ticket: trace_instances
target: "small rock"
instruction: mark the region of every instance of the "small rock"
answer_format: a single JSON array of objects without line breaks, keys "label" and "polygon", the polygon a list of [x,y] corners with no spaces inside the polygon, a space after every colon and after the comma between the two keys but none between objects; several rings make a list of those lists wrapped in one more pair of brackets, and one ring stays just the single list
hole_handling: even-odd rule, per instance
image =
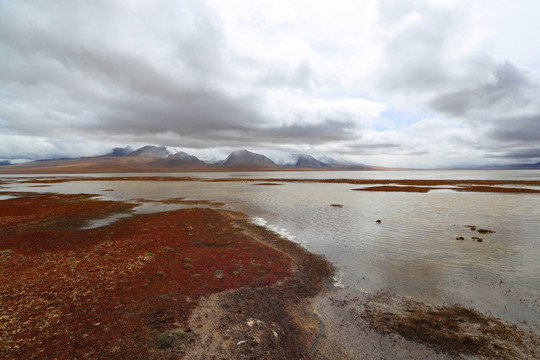
[{"label": "small rock", "polygon": [[237,344],[237,346],[243,344],[247,342],[244,340],[241,341],[237,342],[236,346]]},{"label": "small rock", "polygon": [[495,233],[495,231],[487,229],[477,229],[477,232],[484,234],[491,233]]},{"label": "small rock", "polygon": [[331,204],[332,207],[337,207],[341,208],[344,206],[341,204]]},{"label": "small rock", "polygon": [[278,335],[276,331],[272,330],[273,334],[276,339],[278,338]]},{"label": "small rock", "polygon": [[463,237],[459,236],[461,237],[456,237],[456,240],[464,240],[464,237]]},{"label": "small rock", "polygon": [[377,220],[376,221],[377,224],[381,224],[383,222],[380,220],[381,219]]}]

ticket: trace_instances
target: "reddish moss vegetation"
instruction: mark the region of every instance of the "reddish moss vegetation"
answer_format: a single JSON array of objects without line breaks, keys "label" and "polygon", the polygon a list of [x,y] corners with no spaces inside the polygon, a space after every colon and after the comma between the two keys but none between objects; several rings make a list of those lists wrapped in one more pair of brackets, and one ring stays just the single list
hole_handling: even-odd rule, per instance
[{"label": "reddish moss vegetation", "polygon": [[93,200],[87,195],[52,195],[48,194],[0,201],[0,220],[3,229],[0,235],[0,331],[1,335],[0,358],[59,358],[148,359],[177,358],[182,354],[163,351],[164,332],[178,334],[200,297],[224,290],[248,286],[265,286],[291,275],[291,259],[286,255],[248,237],[218,211],[209,209],[191,209],[131,217],[101,228],[82,230],[77,227],[84,219],[101,217],[115,209],[127,210],[132,205]]},{"label": "reddish moss vegetation", "polygon": [[[10,234],[20,232],[21,235],[28,231],[29,226],[39,225],[39,229],[43,230],[47,227],[52,229],[59,228],[71,228],[83,226],[89,219],[103,218],[119,212],[129,212],[135,205],[111,201],[102,201],[95,199],[96,195],[80,194],[73,195],[55,194],[11,193],[2,193],[8,195],[13,195],[18,197],[4,200],[0,203],[0,226],[3,232]],[[26,231],[20,231],[19,227],[25,227]],[[17,244],[25,239],[17,238]],[[45,242],[40,243],[45,246]]]},{"label": "reddish moss vegetation", "polygon": [[376,186],[372,187],[362,188],[357,189],[353,189],[353,190],[358,191],[376,191],[397,192],[415,192],[426,193],[433,189],[433,188],[428,187],[406,186]]},{"label": "reddish moss vegetation", "polygon": [[464,186],[458,187],[452,190],[463,192],[492,192],[513,193],[540,193],[540,190],[526,188],[522,188],[506,187],[508,188],[493,186]]}]

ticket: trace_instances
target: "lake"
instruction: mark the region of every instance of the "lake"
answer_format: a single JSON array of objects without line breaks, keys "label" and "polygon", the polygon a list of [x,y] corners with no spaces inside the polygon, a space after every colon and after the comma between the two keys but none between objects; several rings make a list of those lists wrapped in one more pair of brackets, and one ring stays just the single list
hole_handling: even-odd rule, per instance
[{"label": "lake", "polygon": [[[316,253],[325,255],[337,268],[336,285],[370,292],[386,289],[406,297],[433,304],[460,303],[538,332],[540,328],[540,194],[474,193],[437,190],[425,193],[365,192],[351,191],[360,186],[351,184],[297,183],[282,182],[280,186],[257,186],[248,182],[162,181],[79,181],[51,184],[47,187],[30,187],[37,184],[21,184],[15,180],[0,190],[99,194],[105,199],[128,201],[141,198],[156,200],[180,197],[195,200],[214,200],[226,203],[225,208],[241,211],[251,216],[254,222],[268,227]],[[472,171],[383,171],[337,172],[189,173],[181,174],[100,174],[100,176],[198,176],[206,178],[297,179],[433,179],[514,180],[540,180],[540,170],[508,171]],[[147,203],[138,208],[137,212],[152,212],[179,208],[178,204]],[[489,234],[474,233],[467,225],[495,231]],[[483,242],[471,241],[472,236],[483,237]],[[340,204],[344,207],[333,207],[329,204]],[[465,237],[459,242],[455,237]]]}]

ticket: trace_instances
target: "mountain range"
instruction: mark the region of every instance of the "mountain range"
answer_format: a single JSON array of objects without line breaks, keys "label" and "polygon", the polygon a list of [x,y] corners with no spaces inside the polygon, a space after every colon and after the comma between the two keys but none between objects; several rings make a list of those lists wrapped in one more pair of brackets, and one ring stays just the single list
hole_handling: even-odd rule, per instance
[{"label": "mountain range", "polygon": [[292,164],[278,164],[264,155],[245,150],[238,150],[231,153],[226,159],[212,163],[207,163],[194,156],[181,151],[172,154],[165,146],[154,146],[148,145],[135,150],[129,147],[123,148],[115,148],[109,153],[103,156],[62,159],[47,159],[17,164],[0,166],[0,173],[41,173],[45,174],[60,173],[108,173],[151,172],[224,171],[261,171],[296,170],[375,170],[379,168],[358,164],[340,162],[328,157],[317,159],[310,155],[304,154],[292,154]]}]

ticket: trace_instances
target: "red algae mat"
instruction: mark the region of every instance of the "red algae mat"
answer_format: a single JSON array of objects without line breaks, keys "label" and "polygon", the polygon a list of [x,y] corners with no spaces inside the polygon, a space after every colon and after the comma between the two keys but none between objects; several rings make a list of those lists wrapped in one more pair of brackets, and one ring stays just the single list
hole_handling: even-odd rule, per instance
[{"label": "red algae mat", "polygon": [[31,194],[0,202],[0,357],[7,359],[62,359],[85,358],[118,359],[155,359],[178,358],[182,354],[167,352],[163,334],[175,329],[183,329],[190,314],[201,298],[217,292],[244,287],[259,287],[272,284],[291,275],[291,257],[249,237],[223,212],[210,209],[187,209],[147,215],[135,215],[104,227],[83,230],[79,227],[87,220],[129,210],[133,205],[117,202],[98,201],[86,195]]}]

